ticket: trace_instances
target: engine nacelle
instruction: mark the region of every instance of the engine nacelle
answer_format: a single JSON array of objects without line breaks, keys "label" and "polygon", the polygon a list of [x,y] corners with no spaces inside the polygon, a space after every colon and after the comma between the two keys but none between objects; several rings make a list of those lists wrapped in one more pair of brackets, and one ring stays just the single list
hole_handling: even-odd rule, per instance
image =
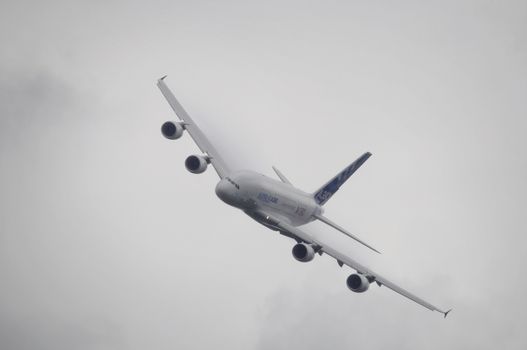
[{"label": "engine nacelle", "polygon": [[185,166],[188,171],[195,174],[199,174],[204,172],[207,168],[208,162],[209,162],[206,157],[197,155],[192,155],[188,157],[187,157],[185,161]]},{"label": "engine nacelle", "polygon": [[315,252],[312,246],[304,243],[298,243],[293,247],[292,252],[293,257],[298,261],[303,262],[307,262],[312,261],[315,255]]},{"label": "engine nacelle", "polygon": [[164,137],[168,139],[173,140],[180,138],[183,134],[184,128],[183,124],[178,122],[167,121],[162,125],[161,130],[162,133]]},{"label": "engine nacelle", "polygon": [[347,278],[346,283],[348,288],[353,291],[359,293],[365,292],[369,288],[370,282],[367,277],[361,274],[352,274]]}]

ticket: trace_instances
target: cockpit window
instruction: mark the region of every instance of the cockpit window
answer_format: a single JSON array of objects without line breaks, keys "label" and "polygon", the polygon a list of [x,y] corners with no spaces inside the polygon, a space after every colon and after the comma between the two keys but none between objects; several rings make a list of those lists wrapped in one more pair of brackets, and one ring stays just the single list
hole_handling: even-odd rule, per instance
[{"label": "cockpit window", "polygon": [[240,188],[240,186],[229,177],[224,178],[239,190]]}]

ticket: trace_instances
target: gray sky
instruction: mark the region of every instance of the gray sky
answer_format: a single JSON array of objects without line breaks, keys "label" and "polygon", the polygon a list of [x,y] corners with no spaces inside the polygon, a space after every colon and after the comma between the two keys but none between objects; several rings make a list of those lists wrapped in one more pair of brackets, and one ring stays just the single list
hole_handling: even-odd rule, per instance
[{"label": "gray sky", "polygon": [[[523,1],[323,1],[200,1],[171,1],[138,2],[2,1],[0,10],[0,349],[200,349],[211,347],[260,350],[301,348],[496,349],[523,349],[527,346],[525,294],[527,179],[527,3]],[[329,228],[315,223],[307,227],[441,308],[455,308],[447,320],[383,288],[372,287],[368,293],[357,295],[345,289],[345,278],[350,272],[324,256],[308,264],[297,263],[290,254],[293,242],[268,230],[216,199],[213,189],[218,179],[212,170],[196,177],[183,169],[184,158],[198,150],[188,137],[174,143],[160,137],[160,124],[175,117],[153,83],[163,74],[182,103],[234,164],[272,175],[271,165],[279,167],[298,187],[311,192],[366,150],[375,154],[326,206],[326,215],[381,250],[382,256],[375,255]]]}]

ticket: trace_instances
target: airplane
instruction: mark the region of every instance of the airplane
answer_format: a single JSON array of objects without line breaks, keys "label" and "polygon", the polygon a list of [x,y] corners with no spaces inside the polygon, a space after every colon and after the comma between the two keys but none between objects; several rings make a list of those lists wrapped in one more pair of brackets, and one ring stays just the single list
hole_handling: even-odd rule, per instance
[{"label": "airplane", "polygon": [[225,203],[239,209],[259,223],[297,241],[292,250],[292,255],[297,261],[304,262],[312,261],[316,254],[322,255],[324,253],[334,258],[340,267],[346,265],[357,271],[347,277],[346,284],[352,292],[361,293],[367,291],[372,283],[386,287],[432,311],[436,311],[443,314],[445,318],[452,309],[445,311],[402,288],[341,252],[336,248],[320,241],[307,232],[301,230],[299,226],[318,220],[332,227],[379,254],[377,250],[324,216],[324,206],[345,182],[356,172],[372,154],[366,152],[313,193],[308,193],[296,188],[277,168],[272,167],[280,181],[249,170],[232,170],[191,117],[184,109],[165,83],[166,75],[157,80],[157,86],[180,121],[168,121],[162,124],[161,131],[164,137],[171,140],[179,139],[186,130],[203,154],[187,156],[185,166],[188,171],[195,174],[203,173],[210,163],[220,178],[215,188],[216,195]]}]

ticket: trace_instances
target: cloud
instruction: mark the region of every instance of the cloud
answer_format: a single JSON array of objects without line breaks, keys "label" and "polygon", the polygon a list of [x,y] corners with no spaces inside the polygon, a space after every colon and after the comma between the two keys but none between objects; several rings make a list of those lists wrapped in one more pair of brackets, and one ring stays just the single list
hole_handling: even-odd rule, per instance
[{"label": "cloud", "polygon": [[15,68],[0,70],[0,112],[2,116],[0,120],[0,133],[1,151],[5,152],[16,144],[18,146],[25,141],[29,141],[38,136],[38,131],[44,128],[54,127],[64,123],[66,117],[74,118],[79,114],[70,115],[75,105],[78,101],[79,96],[75,94],[73,86],[69,85],[53,71],[44,69],[35,69],[23,70]]}]

